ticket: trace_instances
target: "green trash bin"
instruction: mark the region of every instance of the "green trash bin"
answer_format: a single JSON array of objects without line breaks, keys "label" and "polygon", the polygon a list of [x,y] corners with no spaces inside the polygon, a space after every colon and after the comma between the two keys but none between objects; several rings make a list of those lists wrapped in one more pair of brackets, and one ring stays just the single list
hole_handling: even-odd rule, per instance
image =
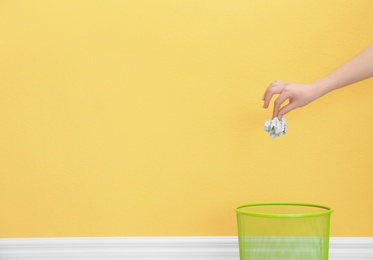
[{"label": "green trash bin", "polygon": [[240,256],[240,260],[328,260],[329,242],[330,216],[332,209],[326,206],[304,203],[282,202],[270,202],[266,203],[259,203],[247,204],[236,207]]}]

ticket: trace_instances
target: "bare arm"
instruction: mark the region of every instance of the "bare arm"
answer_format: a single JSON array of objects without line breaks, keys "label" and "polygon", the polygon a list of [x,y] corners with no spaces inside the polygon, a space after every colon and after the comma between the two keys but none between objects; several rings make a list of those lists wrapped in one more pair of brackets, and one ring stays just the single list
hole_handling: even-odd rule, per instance
[{"label": "bare arm", "polygon": [[[304,106],[327,93],[339,88],[341,88],[368,78],[373,77],[373,44],[372,44],[356,56],[326,76],[310,84],[299,84],[276,81],[270,84],[263,97],[264,103],[263,107],[267,109],[274,94],[279,94],[279,95],[274,102],[274,109],[272,118],[277,117],[280,119],[288,112],[296,108]],[[286,100],[290,100],[288,104],[282,107],[281,106]]]}]

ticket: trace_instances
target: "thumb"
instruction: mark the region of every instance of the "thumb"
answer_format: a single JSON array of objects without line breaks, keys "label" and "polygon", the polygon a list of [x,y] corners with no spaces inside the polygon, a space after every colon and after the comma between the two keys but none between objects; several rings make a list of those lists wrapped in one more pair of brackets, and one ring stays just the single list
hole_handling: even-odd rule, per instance
[{"label": "thumb", "polygon": [[288,104],[280,109],[278,113],[278,118],[281,119],[282,119],[283,116],[289,112],[295,109],[296,107],[297,109],[297,106],[295,102],[292,102]]}]

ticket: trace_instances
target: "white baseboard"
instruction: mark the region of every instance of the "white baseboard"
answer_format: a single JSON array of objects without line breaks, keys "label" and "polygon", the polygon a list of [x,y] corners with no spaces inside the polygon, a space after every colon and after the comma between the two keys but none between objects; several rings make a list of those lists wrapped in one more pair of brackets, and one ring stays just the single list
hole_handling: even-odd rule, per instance
[{"label": "white baseboard", "polygon": [[[158,260],[239,260],[238,242],[236,237],[89,237],[82,237],[80,238],[5,238],[0,239],[0,260],[82,260],[86,259],[93,260],[143,260],[147,259]],[[329,260],[373,260],[373,237],[332,237],[330,240]]]}]

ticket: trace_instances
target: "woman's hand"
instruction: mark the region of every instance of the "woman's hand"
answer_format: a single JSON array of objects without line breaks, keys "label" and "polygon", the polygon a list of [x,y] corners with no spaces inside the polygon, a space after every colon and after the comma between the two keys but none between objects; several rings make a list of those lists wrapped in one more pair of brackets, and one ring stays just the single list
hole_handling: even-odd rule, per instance
[{"label": "woman's hand", "polygon": [[[267,109],[274,94],[279,95],[274,102],[274,109],[272,118],[277,117],[280,119],[288,112],[296,108],[304,106],[325,94],[336,89],[341,88],[368,78],[373,77],[373,44],[356,56],[326,76],[318,80],[311,84],[298,84],[276,81],[270,84],[263,97],[264,103],[263,107]],[[282,106],[287,99],[289,103],[283,106]]]},{"label": "woman's hand", "polygon": [[[272,82],[266,90],[262,99],[264,101],[263,108],[268,108],[268,107],[273,96],[277,94],[280,95],[275,99],[274,104],[272,119],[276,117],[280,119],[287,113],[294,109],[304,106],[308,104],[323,95],[316,84],[299,84],[283,82],[279,80]],[[288,99],[288,103],[283,106],[283,105]]]}]

